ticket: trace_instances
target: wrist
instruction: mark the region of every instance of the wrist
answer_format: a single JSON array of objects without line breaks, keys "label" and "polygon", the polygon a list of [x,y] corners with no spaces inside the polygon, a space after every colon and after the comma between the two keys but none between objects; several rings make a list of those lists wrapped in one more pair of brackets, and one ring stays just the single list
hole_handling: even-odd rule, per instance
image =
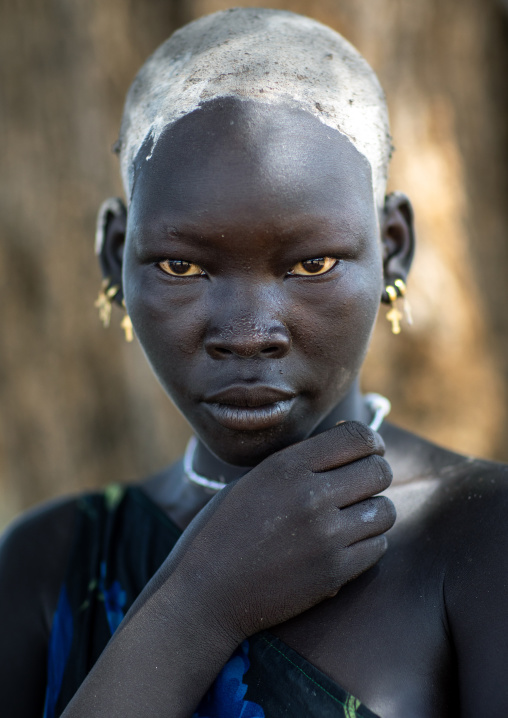
[{"label": "wrist", "polygon": [[187,633],[192,643],[199,639],[209,656],[215,655],[217,659],[226,661],[238,646],[246,637],[235,621],[235,612],[231,603],[231,597],[222,585],[216,586],[216,582],[207,580],[199,571],[187,572],[180,566],[171,577],[167,590],[161,593],[161,602],[158,608],[167,621],[171,616],[171,623],[178,623],[182,632]]}]

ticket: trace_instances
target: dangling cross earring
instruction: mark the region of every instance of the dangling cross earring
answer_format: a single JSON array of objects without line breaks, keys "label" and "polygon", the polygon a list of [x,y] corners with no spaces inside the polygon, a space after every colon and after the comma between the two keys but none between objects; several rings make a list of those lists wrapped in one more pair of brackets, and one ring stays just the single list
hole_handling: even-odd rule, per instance
[{"label": "dangling cross earring", "polygon": [[407,289],[405,283],[402,279],[396,279],[394,282],[395,287],[399,290],[401,298],[403,299],[403,306],[405,318],[408,324],[411,325],[413,324],[412,314],[410,305],[406,295]]},{"label": "dangling cross earring", "polygon": [[397,296],[397,291],[394,286],[388,285],[386,288],[386,293],[388,296],[391,306],[390,310],[387,312],[386,316],[387,320],[391,322],[391,329],[393,334],[399,334],[401,330],[400,322],[403,317],[402,313],[400,311],[396,305]]},{"label": "dangling cross earring", "polygon": [[[110,324],[112,308],[112,302],[114,298],[120,290],[120,286],[116,285],[110,286],[110,279],[108,278],[103,280],[101,289],[94,305],[99,309],[99,317],[102,322],[104,327],[108,328]],[[131,320],[127,312],[121,322],[121,328],[124,330],[126,342],[133,342],[133,328]],[[122,305],[125,309],[125,302],[122,298]]]}]

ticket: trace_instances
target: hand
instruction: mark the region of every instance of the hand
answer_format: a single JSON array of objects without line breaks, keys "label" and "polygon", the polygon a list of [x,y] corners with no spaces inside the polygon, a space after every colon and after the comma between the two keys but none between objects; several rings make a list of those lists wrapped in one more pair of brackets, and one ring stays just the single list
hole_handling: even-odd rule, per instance
[{"label": "hand", "polygon": [[171,705],[171,716],[189,716],[234,650],[245,637],[285,621],[339,591],[343,585],[373,565],[387,549],[383,533],[392,526],[396,514],[389,499],[373,496],[391,484],[391,469],[381,456],[384,450],[382,439],[362,423],[348,422],[270,456],[242,478],[220,491],[195,518],[154,577],[148,582],[66,710],[65,716],[144,716],[148,705],[152,716],[166,716]]},{"label": "hand", "polygon": [[395,510],[389,498],[373,496],[390,486],[393,472],[382,457],[384,446],[381,437],[363,423],[348,421],[323,433],[274,454],[218,494],[192,522],[178,547],[178,568],[209,608],[211,621],[216,620],[224,630],[232,632],[238,641],[260,630],[280,623],[300,613],[326,598],[334,596],[343,585],[368,569],[380,559],[387,547],[385,533],[395,522]]}]

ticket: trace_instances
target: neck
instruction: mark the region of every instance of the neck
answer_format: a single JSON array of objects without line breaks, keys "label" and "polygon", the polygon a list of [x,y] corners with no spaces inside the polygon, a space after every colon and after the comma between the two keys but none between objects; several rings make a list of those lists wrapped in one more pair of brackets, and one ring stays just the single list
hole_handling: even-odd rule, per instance
[{"label": "neck", "polygon": [[341,421],[348,420],[355,420],[367,423],[370,421],[369,413],[359,386],[359,379],[357,378],[350,390],[343,400],[333,408],[331,412],[323,419],[312,433],[312,436],[316,435],[331,428]]},{"label": "neck", "polygon": [[[236,466],[223,461],[213,453],[199,440],[193,457],[193,469],[199,474],[213,480],[228,483],[246,474],[253,467]],[[333,427],[337,422],[345,420],[356,420],[368,423],[370,417],[359,387],[359,380],[357,379],[344,399],[334,407],[330,413],[321,421],[312,433],[312,437]]]}]

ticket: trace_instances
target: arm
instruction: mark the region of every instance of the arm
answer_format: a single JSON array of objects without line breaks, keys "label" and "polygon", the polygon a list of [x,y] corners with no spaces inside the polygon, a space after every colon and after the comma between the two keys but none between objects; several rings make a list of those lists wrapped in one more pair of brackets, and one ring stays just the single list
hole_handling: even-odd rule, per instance
[{"label": "arm", "polygon": [[[373,495],[385,489],[391,481],[391,471],[380,455],[384,451],[380,438],[364,426],[351,421],[269,457],[240,480],[224,489],[196,516],[164,564],[142,592],[64,714],[65,718],[131,718],[149,714],[151,718],[188,718],[239,642],[261,629],[276,625],[337,592],[341,586],[373,565],[385,551],[386,540],[382,535],[395,521],[390,501]],[[6,535],[0,553],[0,696],[2,711],[11,718],[41,718],[46,676],[46,653],[51,622],[65,570],[73,530],[74,506],[72,502],[28,517]]]},{"label": "arm", "polygon": [[[325,598],[336,594],[344,583],[373,565],[385,550],[386,540],[380,535],[394,523],[392,504],[385,498],[370,498],[390,484],[391,470],[379,455],[383,450],[380,439],[362,425],[348,423],[271,456],[243,478],[222,491],[196,517],[157,574],[143,591],[64,714],[65,718],[126,718],[149,714],[153,718],[188,718],[236,646],[247,636],[288,619]],[[370,520],[362,520],[366,511]]]},{"label": "arm", "polygon": [[229,627],[218,622],[219,606],[203,599],[204,587],[196,576],[190,577],[187,571],[172,568],[169,562],[147,587],[127,616],[90,674],[64,714],[65,718],[132,716],[190,716],[200,699],[242,639]]},{"label": "arm", "polygon": [[452,636],[457,654],[461,712],[461,718],[476,718],[480,716],[503,716],[508,714],[508,596],[508,474],[505,467],[497,467],[484,475],[480,482],[465,491],[459,509],[460,521],[448,538],[457,546],[452,556],[445,582],[445,598]]}]

